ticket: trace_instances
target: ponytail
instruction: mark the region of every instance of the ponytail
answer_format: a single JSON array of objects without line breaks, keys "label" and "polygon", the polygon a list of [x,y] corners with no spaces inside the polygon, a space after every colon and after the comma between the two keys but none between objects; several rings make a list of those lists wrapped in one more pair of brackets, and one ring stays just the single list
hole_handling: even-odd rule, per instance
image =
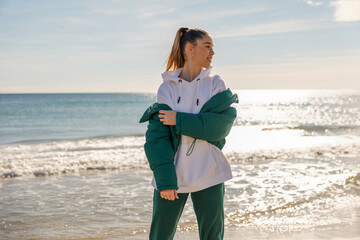
[{"label": "ponytail", "polygon": [[209,34],[204,30],[196,28],[189,29],[184,27],[180,27],[177,31],[171,51],[167,59],[167,64],[166,71],[173,70],[175,70],[184,66],[186,60],[185,57],[185,47],[187,42],[189,42],[193,45],[196,46],[196,40],[201,38],[205,36],[209,36]]}]

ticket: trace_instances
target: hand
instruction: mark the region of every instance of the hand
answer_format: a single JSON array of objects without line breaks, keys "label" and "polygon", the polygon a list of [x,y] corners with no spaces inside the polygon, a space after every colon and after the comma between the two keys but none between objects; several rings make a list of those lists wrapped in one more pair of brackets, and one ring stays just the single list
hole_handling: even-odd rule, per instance
[{"label": "hand", "polygon": [[176,111],[168,110],[159,110],[159,116],[161,123],[162,121],[164,125],[176,125]]},{"label": "hand", "polygon": [[166,199],[169,200],[175,200],[176,197],[178,199],[177,191],[174,189],[166,189],[168,190],[164,190],[160,191],[160,193],[161,197]]}]

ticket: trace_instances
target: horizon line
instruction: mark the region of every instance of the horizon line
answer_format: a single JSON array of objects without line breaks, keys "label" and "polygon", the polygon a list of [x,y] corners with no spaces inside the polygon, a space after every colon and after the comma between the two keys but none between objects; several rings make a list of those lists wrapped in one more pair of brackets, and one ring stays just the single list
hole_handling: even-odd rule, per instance
[{"label": "horizon line", "polygon": [[[0,92],[0,96],[2,94],[112,94],[116,93],[129,94],[156,94],[156,92],[140,92],[142,91],[136,92],[129,91],[127,92],[122,92],[118,91],[120,92],[7,92],[9,93],[3,92],[5,93]],[[360,91],[360,88],[354,88],[356,89],[350,88],[244,88],[240,89],[230,88],[232,91],[253,90],[343,90]]]}]

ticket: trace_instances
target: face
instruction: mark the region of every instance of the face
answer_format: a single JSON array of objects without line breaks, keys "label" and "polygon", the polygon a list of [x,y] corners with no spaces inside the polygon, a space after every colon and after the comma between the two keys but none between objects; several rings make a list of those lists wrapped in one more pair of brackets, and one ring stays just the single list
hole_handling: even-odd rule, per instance
[{"label": "face", "polygon": [[190,52],[190,56],[193,55],[190,58],[193,64],[196,64],[202,66],[200,67],[208,68],[211,64],[213,55],[214,55],[213,47],[214,47],[213,43],[212,38],[208,36],[205,36],[201,39],[197,39],[197,43],[196,47],[193,47]]}]

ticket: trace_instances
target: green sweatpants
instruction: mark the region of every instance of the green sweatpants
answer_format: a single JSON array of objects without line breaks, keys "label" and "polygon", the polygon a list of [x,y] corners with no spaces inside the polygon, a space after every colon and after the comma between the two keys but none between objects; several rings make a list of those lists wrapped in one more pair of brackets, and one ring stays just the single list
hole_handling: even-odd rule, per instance
[{"label": "green sweatpants", "polygon": [[[224,210],[223,206],[225,189],[223,183],[217,185],[195,192],[191,192],[191,197],[198,223],[200,240],[222,240],[224,233]],[[153,211],[152,220],[149,237],[150,240],[172,240],[175,234],[176,228],[189,194],[189,193],[178,193],[179,198],[172,201],[161,198],[160,191],[154,189],[153,204]]]}]

